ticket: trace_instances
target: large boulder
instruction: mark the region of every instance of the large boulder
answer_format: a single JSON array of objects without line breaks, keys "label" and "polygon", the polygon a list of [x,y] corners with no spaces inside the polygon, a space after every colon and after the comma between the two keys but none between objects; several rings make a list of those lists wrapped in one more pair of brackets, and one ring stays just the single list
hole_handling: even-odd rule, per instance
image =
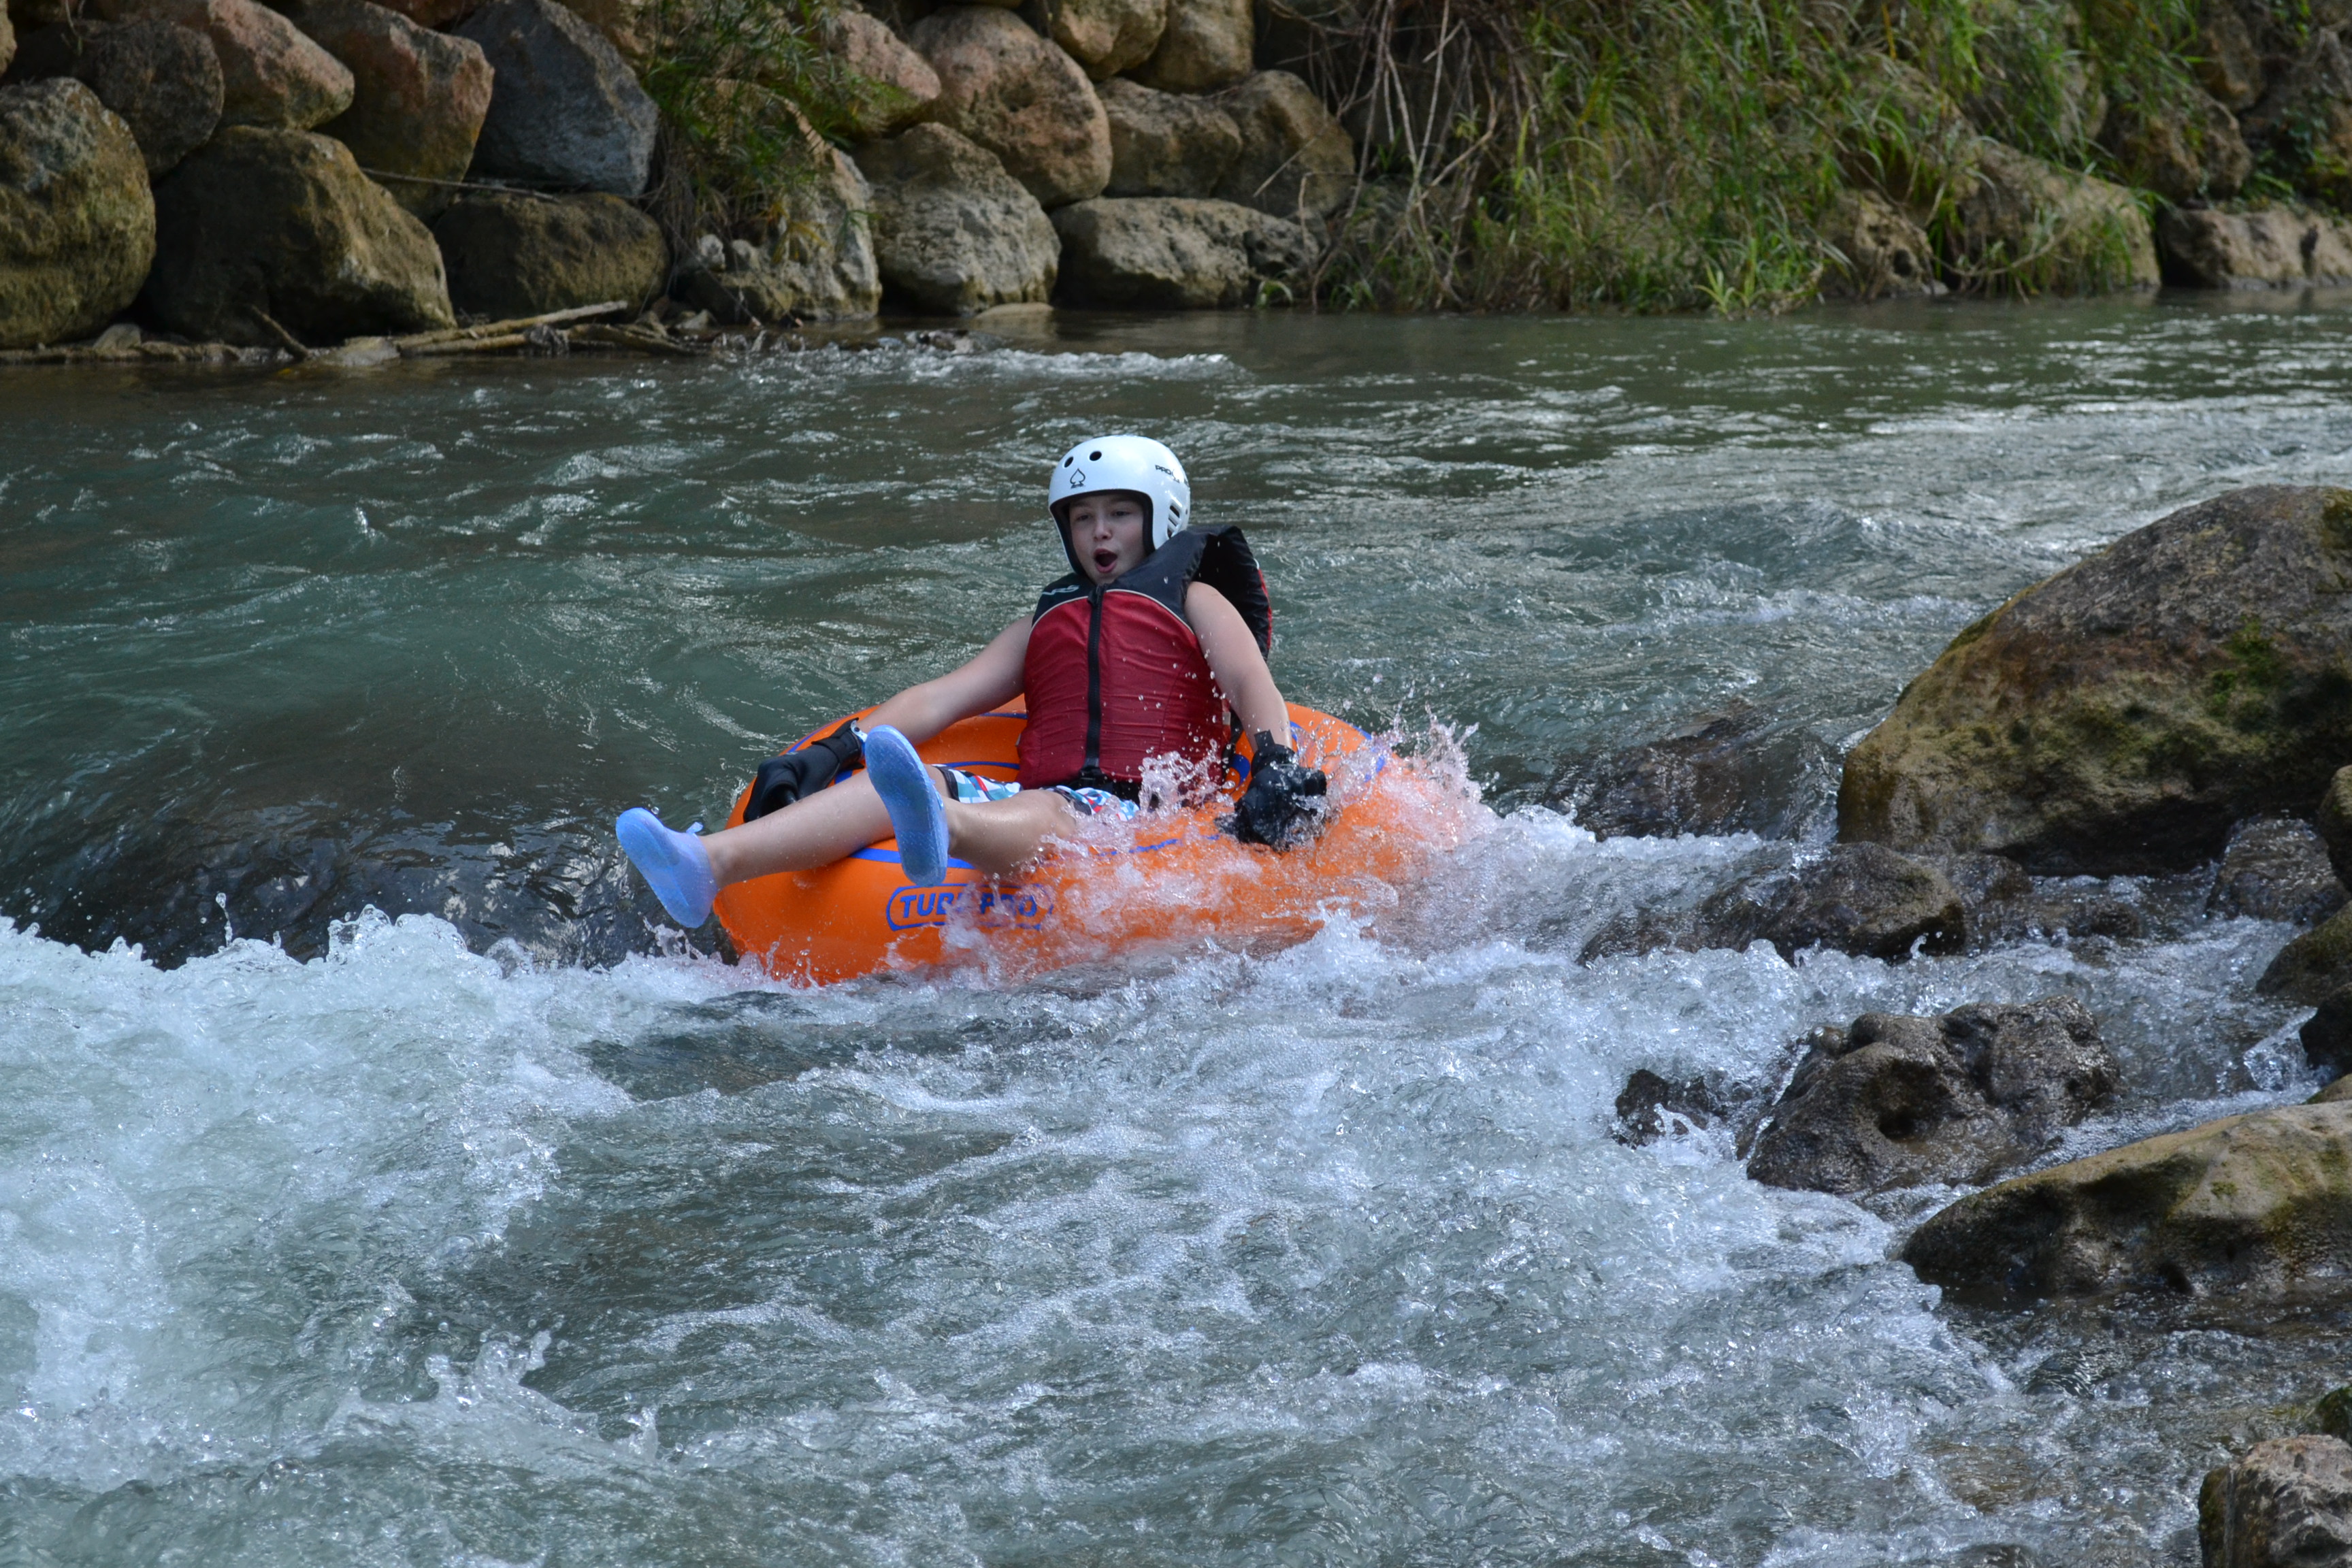
[{"label": "large boulder", "polygon": [[1171,5],[1181,0],[1024,0],[1020,13],[1034,29],[1051,37],[1076,60],[1093,80],[1100,82],[1143,63],[1158,47]]},{"label": "large boulder", "polygon": [[658,110],[607,38],[555,0],[490,0],[457,28],[458,36],[478,46],[494,71],[491,100],[478,140],[472,167],[478,174],[565,190],[595,191],[634,199],[646,187],[658,125]]},{"label": "large boulder", "polygon": [[1979,138],[1971,146],[1946,230],[1952,265],[1964,275],[2027,291],[2085,292],[2156,287],[2161,280],[2149,221],[2130,191],[2119,185],[2062,169],[1997,142]]},{"label": "large boulder", "polygon": [[2318,1005],[2337,991],[2352,984],[2352,910],[2343,910],[2284,944],[2258,980],[2257,993],[2297,1005]]},{"label": "large boulder", "polygon": [[825,42],[850,72],[875,86],[852,107],[853,130],[860,141],[890,135],[926,116],[941,91],[940,79],[928,61],[879,19],[859,11],[844,9],[830,17]]},{"label": "large boulder", "polygon": [[1832,253],[1822,289],[1826,295],[1864,300],[1928,297],[1948,293],[1948,288],[1937,276],[1932,246],[1923,227],[1906,212],[1874,190],[1842,191],[1824,218],[1821,236]]},{"label": "large boulder", "polygon": [[1242,153],[1226,171],[1216,195],[1276,216],[1302,219],[1326,216],[1346,204],[1355,180],[1355,148],[1346,131],[1302,79],[1285,71],[1259,71],[1221,97],[1221,103],[1233,117],[1242,137]]},{"label": "large boulder", "polygon": [[2346,892],[2330,863],[2326,844],[2309,824],[2291,817],[2249,818],[2231,830],[2208,901],[2208,912],[2221,917],[2235,916],[2306,925],[2327,917],[2345,906]]},{"label": "large boulder", "polygon": [[2188,869],[2220,853],[2234,823],[2252,816],[2306,813],[2352,744],[2352,490],[2266,486],[2236,491],[2168,515],[2021,594],[1959,635],[1847,758],[1838,802],[1841,837],[1910,848],[2000,852],[2041,871],[2103,875]]},{"label": "large boulder", "polygon": [[362,173],[343,143],[314,133],[252,127],[226,128],[156,186],[157,259],[144,295],[145,305],[163,325],[188,337],[262,347],[281,343],[270,322],[306,343],[331,343],[352,336],[406,332],[454,325],[440,255],[427,228]]},{"label": "large boulder", "polygon": [[2238,1461],[2214,1468],[2205,1476],[2199,1497],[2199,1531],[2202,1568],[2338,1568],[2352,1563],[2352,1447],[2333,1436],[2297,1436],[2260,1442]]},{"label": "large boulder", "polygon": [[2352,1263],[2352,1101],[2338,1100],[2257,1111],[2152,1138],[2007,1181],[1958,1201],[1923,1223],[1901,1251],[1924,1280],[1972,1293],[2037,1297],[2080,1296],[2134,1289],[2201,1296],[2225,1292],[2242,1301],[2271,1303],[2343,1295]]},{"label": "large boulder", "polygon": [[2234,214],[2204,207],[2168,207],[2158,219],[2157,233],[2166,283],[2179,287],[2239,289],[2352,285],[2352,225],[2323,216],[2275,205]]},{"label": "large boulder", "polygon": [[1755,1143],[1748,1173],[1768,1185],[1850,1194],[1930,1183],[1979,1183],[2033,1158],[2113,1096],[2118,1073],[2091,1014],[2073,997],[2059,996],[2027,1005],[1973,1004],[1939,1017],[1868,1014],[1846,1030],[1819,1033]]},{"label": "large boulder", "polygon": [[351,69],[356,87],[351,109],[318,129],[349,146],[357,161],[409,210],[428,220],[446,207],[467,170],[492,97],[492,69],[479,47],[469,40],[423,27],[398,13],[366,0],[309,0],[296,15],[301,27]]},{"label": "large boulder", "polygon": [[1087,75],[1062,47],[1036,34],[1010,11],[986,5],[947,5],[915,26],[908,41],[929,61],[941,81],[934,113],[940,121],[996,155],[1005,170],[1047,208],[1101,195],[1110,177],[1111,155],[1108,120]]},{"label": "large boulder", "polygon": [[883,285],[917,311],[971,315],[995,305],[1048,300],[1057,276],[1060,244],[1055,226],[1036,200],[992,153],[943,124],[919,124],[888,141],[867,144],[856,153],[858,167],[871,184],[873,244]]},{"label": "large boulder", "polygon": [[1196,93],[1214,90],[1242,80],[1253,69],[1255,32],[1253,0],[1168,0],[1166,22],[1156,49],[1134,75],[1147,85],[1170,92]]},{"label": "large boulder", "polygon": [[20,348],[78,339],[97,331],[134,299],[156,251],[156,217],[141,151],[129,128],[79,80],[62,79],[0,89],[0,348]]},{"label": "large boulder", "polygon": [[1774,728],[1768,714],[1748,702],[1734,702],[1723,710],[1696,717],[1665,735],[1596,757],[1576,759],[1563,765],[1545,790],[1545,803],[1565,811],[1597,837],[1752,833],[1766,838],[1794,838],[1825,803],[1827,781],[1834,777],[1835,755],[1807,731]]},{"label": "large boulder", "polygon": [[638,309],[660,293],[668,277],[668,251],[658,225],[617,197],[596,194],[559,197],[535,194],[479,190],[465,192],[440,215],[432,230],[445,264],[451,302],[460,311],[494,320],[511,320],[619,300]]},{"label": "large boulder", "polygon": [[1315,247],[1297,224],[1229,202],[1172,197],[1099,198],[1058,209],[1051,217],[1062,241],[1061,287],[1071,303],[1136,309],[1205,309],[1256,303],[1269,284],[1286,286],[1301,280],[1314,259]]},{"label": "large boulder", "polygon": [[351,106],[355,87],[350,70],[280,14],[252,0],[137,0],[123,17],[153,16],[203,33],[214,46],[223,79],[222,123],[305,130],[331,120]]},{"label": "large boulder", "polygon": [[185,154],[209,138],[220,121],[224,102],[224,78],[215,48],[204,34],[156,17],[144,17],[119,25],[92,20],[51,24],[26,36],[17,61],[17,73],[29,80],[70,75],[89,85],[106,107],[122,118],[137,141],[151,178],[169,172]]},{"label": "large boulder", "polygon": [[740,239],[685,269],[675,286],[682,300],[729,324],[835,321],[872,318],[879,304],[881,282],[873,234],[873,197],[866,178],[845,153],[827,148],[832,164],[823,175],[794,186],[773,243],[763,250]]},{"label": "large boulder", "polygon": [[1112,154],[1112,167],[1107,195],[1212,197],[1242,153],[1242,134],[1232,115],[1213,100],[1159,91],[1123,77],[1102,82],[1097,89],[1107,115]]},{"label": "large boulder", "polygon": [[2146,103],[2118,99],[2110,109],[2097,137],[2128,183],[2152,191],[2173,204],[2234,197],[2252,172],[2252,157],[2232,113],[2210,97],[2196,95],[2184,110],[2156,110]]},{"label": "large boulder", "polygon": [[1759,939],[1769,942],[1786,961],[1815,946],[1894,962],[1904,961],[1916,948],[1929,953],[1954,953],[1966,948],[1968,934],[1964,910],[1956,888],[1937,867],[1874,844],[1835,845],[1810,863],[1749,877],[1712,896],[1698,910],[1696,934],[1688,946],[1742,949]]}]

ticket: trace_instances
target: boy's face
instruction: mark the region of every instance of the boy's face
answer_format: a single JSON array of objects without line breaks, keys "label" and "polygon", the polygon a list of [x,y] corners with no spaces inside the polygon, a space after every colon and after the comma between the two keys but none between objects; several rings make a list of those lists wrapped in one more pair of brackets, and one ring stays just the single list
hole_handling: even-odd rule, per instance
[{"label": "boy's face", "polygon": [[1107,584],[1141,563],[1149,552],[1146,530],[1147,503],[1133,492],[1104,492],[1080,496],[1067,503],[1064,510],[1073,552],[1085,573],[1097,584]]}]

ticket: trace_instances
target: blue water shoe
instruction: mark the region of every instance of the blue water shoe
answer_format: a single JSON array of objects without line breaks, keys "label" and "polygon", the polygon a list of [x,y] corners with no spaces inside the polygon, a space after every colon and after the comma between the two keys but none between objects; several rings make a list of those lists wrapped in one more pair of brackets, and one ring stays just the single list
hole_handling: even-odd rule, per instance
[{"label": "blue water shoe", "polygon": [[687,833],[667,829],[649,809],[631,808],[617,818],[616,832],[620,844],[672,920],[688,931],[698,928],[709,919],[718,888],[708,850],[698,837],[699,823]]},{"label": "blue water shoe", "polygon": [[884,725],[866,731],[864,745],[867,775],[888,812],[908,882],[918,887],[941,883],[948,854],[948,837],[943,801],[932,783],[931,773],[908,740],[894,727]]}]

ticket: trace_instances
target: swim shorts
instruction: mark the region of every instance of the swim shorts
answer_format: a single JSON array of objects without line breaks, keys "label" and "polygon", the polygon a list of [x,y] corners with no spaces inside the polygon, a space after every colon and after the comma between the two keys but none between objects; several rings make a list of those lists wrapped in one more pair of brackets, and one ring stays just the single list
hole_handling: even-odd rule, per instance
[{"label": "swim shorts", "polygon": [[[1017,782],[990,780],[959,769],[941,766],[940,770],[949,782],[956,802],[970,804],[1001,801],[1015,797],[1023,789]],[[1110,815],[1131,822],[1139,814],[1139,805],[1100,789],[1052,786],[1052,792],[1066,797],[1081,815],[1089,817]]]}]

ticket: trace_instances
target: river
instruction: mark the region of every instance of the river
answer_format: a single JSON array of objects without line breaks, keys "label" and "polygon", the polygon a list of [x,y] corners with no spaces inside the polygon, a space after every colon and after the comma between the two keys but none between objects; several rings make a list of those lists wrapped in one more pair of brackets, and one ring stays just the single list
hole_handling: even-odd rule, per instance
[{"label": "river", "polygon": [[[2197,1477],[2346,1374],[2346,1326],[2325,1314],[2269,1329],[2055,1307],[2004,1313],[1946,1303],[1888,1254],[1943,1190],[1864,1205],[1753,1185],[1719,1136],[1615,1142],[1611,1103],[1630,1070],[1768,1077],[1808,1029],[1858,1015],[2074,992],[2100,1016],[2126,1088],[2069,1152],[2310,1092],[2290,1012],[2250,994],[2286,926],[2203,916],[2194,885],[2115,885],[2152,910],[2149,937],[2028,943],[1909,964],[1753,951],[1576,960],[1604,921],[1789,849],[1749,837],[1596,840],[1538,802],[1558,765],[1740,700],[1767,713],[1790,758],[1781,820],[1799,839],[1827,837],[1834,761],[1957,630],[2020,587],[2171,509],[2246,482],[2352,482],[2352,309],[2171,302],[1820,310],[1778,320],[1068,318],[948,351],[919,343],[681,365],[591,358],[395,366],[363,374],[15,374],[0,391],[0,1563],[1982,1564],[2193,1563]],[[608,837],[623,805],[712,820],[775,743],[965,657],[1063,569],[1041,505],[1052,455],[1111,426],[1159,435],[1188,458],[1202,520],[1245,524],[1273,578],[1285,692],[1386,733],[1425,768],[1465,767],[1483,798],[1469,841],[1387,913],[1278,953],[1184,950],[1004,984],[962,971],[793,991],[660,931]]]}]

